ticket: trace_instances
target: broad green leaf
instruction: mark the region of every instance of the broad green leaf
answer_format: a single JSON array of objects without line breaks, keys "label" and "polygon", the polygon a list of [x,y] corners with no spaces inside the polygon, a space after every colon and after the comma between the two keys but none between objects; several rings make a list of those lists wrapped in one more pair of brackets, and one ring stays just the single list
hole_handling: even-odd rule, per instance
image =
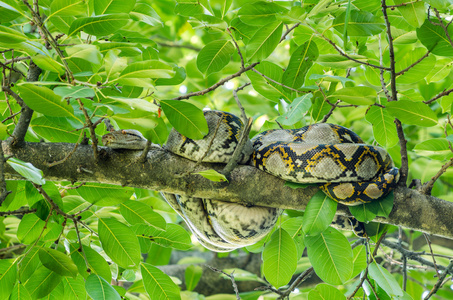
[{"label": "broad green leaf", "polygon": [[[74,123],[68,121],[71,118],[63,118],[43,116],[32,119],[30,126],[36,134],[45,139],[51,142],[61,142],[76,143],[79,139],[82,133],[74,131]],[[84,124],[80,123],[75,127],[82,127]]]},{"label": "broad green leaf", "polygon": [[99,218],[98,228],[100,241],[105,252],[115,263],[124,268],[129,268],[138,266],[141,258],[139,244],[137,238],[129,227],[113,218]]},{"label": "broad green leaf", "polygon": [[134,0],[130,0],[126,1],[122,0],[93,0],[93,4],[95,13],[97,15],[101,15],[117,13],[128,13],[134,8],[136,1]]},{"label": "broad green leaf", "polygon": [[322,283],[317,285],[316,288],[311,290],[308,295],[308,300],[327,300],[325,299],[334,300],[346,300],[346,297],[336,288],[327,284]]},{"label": "broad green leaf", "polygon": [[344,283],[351,278],[353,267],[353,255],[351,247],[345,236],[332,227],[320,234],[315,236],[306,236],[305,241],[308,257],[317,275],[326,283],[337,285]]},{"label": "broad green leaf", "polygon": [[130,15],[133,20],[142,22],[147,24],[151,26],[163,25],[163,24],[160,17],[157,13],[149,4],[145,3],[137,3],[134,8],[132,12],[130,12]]},{"label": "broad green leaf", "polygon": [[397,7],[398,11],[402,14],[403,18],[412,26],[416,28],[420,27],[424,22],[426,17],[426,14],[425,5],[423,1],[417,2],[413,2],[405,3],[404,0],[395,0],[394,2],[396,5],[404,3],[406,5],[404,5]]},{"label": "broad green leaf", "polygon": [[403,296],[403,292],[401,288],[396,280],[391,273],[381,266],[375,262],[373,262],[369,265],[369,269],[368,269],[370,277],[375,280],[376,283],[390,296]]},{"label": "broad green leaf", "polygon": [[22,282],[26,282],[32,275],[40,265],[42,265],[39,258],[39,247],[33,247],[21,260],[19,264],[19,278]]},{"label": "broad green leaf", "polygon": [[0,299],[7,299],[13,290],[14,285],[16,281],[17,273],[17,259],[1,259],[0,262]]},{"label": "broad green leaf", "polygon": [[170,78],[174,76],[175,72],[171,66],[161,61],[155,60],[149,60],[147,61],[142,61],[136,62],[131,64],[122,71],[119,78],[115,79],[118,80],[129,78]]},{"label": "broad green leaf", "polygon": [[44,178],[43,179],[43,174],[42,170],[38,169],[35,167],[30,163],[24,162],[16,158],[12,157],[7,160],[8,164],[17,172],[25,178],[38,185],[42,185],[46,182]]},{"label": "broad green leaf", "polygon": [[0,25],[0,46],[2,46],[6,48],[13,46],[15,44],[21,44],[27,41],[28,40],[26,36],[20,32],[2,25]]},{"label": "broad green leaf", "polygon": [[159,78],[155,80],[154,84],[157,86],[176,85],[181,84],[186,78],[186,72],[184,68],[182,67],[175,66],[173,67],[174,75],[172,78]]},{"label": "broad green leaf", "polygon": [[290,280],[296,269],[298,257],[297,256],[297,250],[294,242],[289,234],[283,228],[278,228],[272,235],[270,241],[265,246],[263,253],[263,272],[267,281],[275,287],[278,288],[287,284]]},{"label": "broad green leaf", "polygon": [[61,97],[57,95],[50,89],[46,87],[38,86],[31,84],[27,83],[18,87],[21,96],[25,103],[32,109],[43,114],[48,116],[61,117],[68,117],[73,116],[74,112],[72,106],[68,105]]},{"label": "broad green leaf", "polygon": [[415,102],[407,100],[400,100],[398,101],[389,102],[386,106],[386,108],[390,114],[399,119],[402,123],[421,126],[428,127],[436,125],[438,121],[437,116],[431,109],[428,105],[420,102]]},{"label": "broad green leaf", "polygon": [[315,236],[324,231],[328,228],[334,218],[337,206],[337,202],[334,201],[324,194],[322,191],[318,191],[310,200],[307,205],[304,216],[302,226],[304,233],[307,235]]},{"label": "broad green leaf", "polygon": [[82,86],[65,86],[63,87],[57,87],[54,89],[54,93],[62,97],[63,98],[90,98],[95,96],[95,92],[92,87]]},{"label": "broad green leaf", "polygon": [[327,97],[337,99],[355,105],[370,105],[376,102],[377,95],[376,91],[372,88],[364,86],[356,86],[354,87],[346,87],[335,91],[333,94]]},{"label": "broad green leaf", "polygon": [[311,75],[310,75],[309,79],[315,80],[322,79],[322,81],[333,82],[341,82],[344,87],[346,84],[346,82],[353,82],[353,80],[352,79],[340,76],[326,75],[313,74]]},{"label": "broad green leaf", "polygon": [[51,18],[49,18],[50,22],[63,33],[68,34],[71,24],[78,18],[74,16],[54,16]]},{"label": "broad green leaf", "polygon": [[276,21],[276,14],[288,11],[287,9],[279,5],[275,2],[258,1],[253,3],[247,3],[241,7],[238,13],[240,20],[246,24],[254,26],[261,25],[265,25],[271,22]]},{"label": "broad green leaf", "polygon": [[421,47],[417,48],[412,50],[404,53],[404,50],[399,52],[405,54],[405,55],[401,57],[398,54],[397,61],[395,66],[397,72],[398,72],[408,67],[412,66],[409,70],[400,75],[397,76],[397,84],[409,84],[418,82],[428,75],[432,68],[436,63],[436,59],[434,55],[430,55],[414,66],[416,61],[417,61],[426,54],[426,50]]},{"label": "broad green leaf", "polygon": [[[421,43],[432,53],[436,55],[449,57],[453,56],[453,48],[450,43],[442,27],[432,24],[430,20],[426,20],[421,27],[417,29],[417,36]],[[448,28],[448,32],[451,38],[453,35],[453,29],[450,25]]]},{"label": "broad green leaf", "polygon": [[174,300],[181,299],[180,292],[178,287],[170,278],[170,277],[157,268],[147,263],[141,263],[140,266],[141,272],[143,279],[143,283],[147,293],[152,299],[161,300]]},{"label": "broad green leaf", "polygon": [[94,300],[104,300],[108,299],[115,300],[121,300],[121,298],[117,291],[103,278],[95,274],[92,274],[87,277],[85,284],[86,291],[90,297]]},{"label": "broad green leaf", "polygon": [[62,276],[70,276],[75,277],[78,271],[76,266],[72,260],[65,254],[59,251],[49,248],[39,248],[39,257],[43,265],[49,269]]},{"label": "broad green leaf", "polygon": [[12,21],[20,16],[21,14],[18,9],[17,9],[10,5],[2,1],[1,3],[0,1],[0,23],[6,23]]},{"label": "broad green leaf", "polygon": [[67,59],[75,58],[79,58],[87,61],[95,65],[100,65],[102,61],[102,56],[99,50],[95,45],[89,44],[81,44],[65,48],[66,51],[68,55]]},{"label": "broad green leaf", "polygon": [[349,209],[351,213],[358,221],[363,222],[367,222],[372,220],[376,217],[377,213],[378,212],[373,212],[372,210],[368,209],[366,204],[359,204],[361,205],[349,206]]},{"label": "broad green leaf", "polygon": [[132,225],[139,224],[146,224],[154,227],[159,230],[165,230],[166,226],[166,223],[164,218],[147,205],[141,202],[137,201],[128,200],[120,204],[120,211],[122,215],[126,220],[126,221]]},{"label": "broad green leaf", "polygon": [[116,13],[114,14],[102,15],[98,16],[77,18],[71,25],[68,32],[68,37],[82,30],[86,33],[92,35],[99,36],[108,35],[113,33],[117,31],[129,22],[129,15],[126,13]]},{"label": "broad green leaf", "polygon": [[[349,20],[347,26],[347,33],[349,37],[356,36],[370,36],[378,34],[384,30],[385,28],[384,20],[382,18],[374,16],[373,14],[365,11],[351,10]],[[334,22],[333,27],[341,33],[345,32],[344,31],[345,23],[345,19],[346,11],[335,18]]]},{"label": "broad green leaf", "polygon": [[228,182],[228,179],[222,174],[212,169],[208,169],[210,170],[203,170],[193,174],[198,174],[212,181],[217,182]]},{"label": "broad green leaf", "polygon": [[204,10],[203,6],[202,5],[201,6],[199,1],[193,0],[178,0],[176,6],[174,10],[175,13],[184,16],[188,16],[192,17],[194,16],[203,14]]},{"label": "broad green leaf", "polygon": [[297,250],[297,257],[302,257],[303,252],[305,248],[304,239],[304,233],[302,229],[302,225],[303,217],[294,217],[289,219],[282,223],[281,227],[290,235],[294,242],[296,246]]},{"label": "broad green leaf", "polygon": [[53,0],[50,6],[50,13],[48,17],[49,19],[54,17],[55,16],[75,16],[83,14],[84,10],[86,10],[86,7],[84,1],[80,0]]},{"label": "broad green leaf", "polygon": [[246,56],[249,61],[261,61],[267,58],[274,50],[277,46],[280,40],[282,32],[283,22],[277,21],[265,25],[254,34],[246,46]]},{"label": "broad green leaf", "polygon": [[10,298],[8,299],[13,300],[32,300],[32,298],[30,295],[30,294],[23,284],[22,284],[18,282],[14,285]]},{"label": "broad green leaf", "polygon": [[387,148],[390,148],[394,146],[399,142],[394,121],[394,117],[391,116],[387,109],[377,106],[372,106],[367,112],[366,116],[366,120],[372,124],[374,137],[379,144]]},{"label": "broad green leaf", "polygon": [[[111,283],[112,276],[110,268],[107,262],[104,257],[92,248],[88,246],[83,246],[83,253],[78,251],[80,246],[77,244],[71,244],[71,257],[76,265],[78,270],[82,277],[86,279],[90,274],[94,274],[98,275],[107,281]],[[87,267],[90,271],[88,273]]]},{"label": "broad green leaf", "polygon": [[426,77],[426,79],[428,83],[433,82],[437,82],[442,80],[451,73],[453,62],[451,58],[439,58],[436,60],[436,64]]},{"label": "broad green leaf", "polygon": [[192,291],[196,286],[201,278],[203,270],[200,266],[191,265],[186,268],[185,275],[185,280],[186,288],[188,291]]},{"label": "broad green leaf", "polygon": [[313,95],[311,94],[306,94],[297,98],[290,104],[286,113],[280,116],[276,119],[280,124],[285,125],[292,125],[302,120],[309,110],[312,104],[311,100]]},{"label": "broad green leaf", "polygon": [[39,299],[51,293],[55,288],[61,281],[62,277],[56,273],[48,269],[44,266],[40,266],[33,274],[33,275],[25,284],[25,286],[28,291],[30,295],[33,299]]},{"label": "broad green leaf", "polygon": [[217,72],[221,70],[229,63],[231,56],[234,52],[235,49],[231,41],[227,40],[217,40],[208,44],[198,53],[197,60],[197,66],[199,70],[207,75]]},{"label": "broad green leaf", "polygon": [[119,186],[115,185],[111,185],[95,183],[88,183],[77,189],[78,194],[84,199],[89,202],[98,206],[109,206],[118,204],[130,199],[133,193],[133,189]]},{"label": "broad green leaf", "polygon": [[176,249],[185,251],[193,247],[192,245],[189,233],[183,228],[179,225],[170,223],[167,223],[166,231],[158,230],[153,227],[145,225],[139,224],[133,226],[133,230],[134,230],[141,244],[142,244],[148,248],[151,242],[158,244],[165,247],[171,247]]},{"label": "broad green leaf", "polygon": [[443,161],[453,157],[453,154],[450,149],[449,141],[444,138],[436,138],[432,139],[428,139],[414,146],[414,151],[419,155],[429,157],[433,159],[439,160]]},{"label": "broad green leaf", "polygon": [[[346,69],[360,66],[360,64],[349,59],[339,54],[322,54],[324,55],[319,55],[319,56],[316,62],[317,63],[323,66],[342,69]],[[365,62],[368,60],[366,56],[358,55],[350,55],[348,56],[357,60]]]},{"label": "broad green leaf", "polygon": [[283,72],[282,68],[275,64],[267,61],[264,61],[254,68],[266,77],[252,71],[249,71],[246,73],[250,80],[254,89],[261,95],[274,102],[278,102],[283,98],[288,104],[292,100],[282,91],[282,86],[275,83],[274,81],[281,83],[282,81]]},{"label": "broad green leaf", "polygon": [[367,259],[366,254],[367,256],[367,250],[365,245],[360,245],[353,249],[353,260],[354,266],[352,276],[353,277],[357,276],[359,274],[366,268],[367,264]]},{"label": "broad green leaf", "polygon": [[182,101],[174,100],[160,100],[161,107],[170,123],[178,132],[187,137],[196,140],[201,139],[208,133],[208,129],[207,122],[202,111],[194,105],[190,103]]},{"label": "broad green leaf", "polygon": [[52,58],[41,54],[36,55],[32,57],[33,62],[41,68],[41,69],[46,70],[57,73],[61,75],[65,73],[65,70],[63,65]]},{"label": "broad green leaf", "polygon": [[75,300],[86,299],[86,296],[85,281],[82,276],[79,276],[75,278],[76,279],[69,277],[64,277],[62,280],[64,285],[65,299],[66,300]]},{"label": "broad green leaf", "polygon": [[[236,282],[243,281],[256,281],[262,283],[266,283],[266,281],[260,277],[255,274],[245,270],[237,268],[230,268],[226,269],[223,269],[223,272],[233,275]],[[225,274],[221,274],[222,278],[230,280],[230,277],[226,276]]]},{"label": "broad green leaf", "polygon": [[291,56],[288,66],[287,66],[282,78],[283,80],[283,84],[292,88],[297,89],[301,87],[304,83],[306,74],[313,64],[313,62],[317,59],[319,54],[318,49],[316,43],[312,40],[310,40],[300,46],[295,50]]}]

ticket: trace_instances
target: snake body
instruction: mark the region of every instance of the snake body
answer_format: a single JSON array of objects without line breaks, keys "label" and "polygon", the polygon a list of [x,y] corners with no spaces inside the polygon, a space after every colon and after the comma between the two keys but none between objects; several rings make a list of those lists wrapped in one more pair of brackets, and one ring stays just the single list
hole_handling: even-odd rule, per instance
[{"label": "snake body", "polygon": [[[382,148],[364,144],[359,136],[347,128],[331,124],[314,124],[298,129],[289,130],[283,129],[270,130],[260,133],[247,143],[242,151],[240,163],[248,163],[264,171],[288,181],[300,183],[318,183],[323,191],[334,200],[347,205],[356,205],[373,201],[382,198],[393,189],[399,178],[399,174],[387,152]],[[249,206],[212,199],[207,199],[164,193],[166,200],[186,222],[193,233],[203,246],[214,251],[223,252],[254,244],[270,232],[281,213],[280,209],[256,206]],[[218,163],[227,163],[231,158],[244,129],[242,121],[233,114],[220,111],[205,111],[204,114],[208,124],[209,132],[202,140],[192,140],[182,135],[173,128],[164,149],[191,160]],[[112,133],[105,136],[104,144],[114,148],[127,148],[122,141],[117,147]],[[137,134],[130,139],[140,139]]]}]

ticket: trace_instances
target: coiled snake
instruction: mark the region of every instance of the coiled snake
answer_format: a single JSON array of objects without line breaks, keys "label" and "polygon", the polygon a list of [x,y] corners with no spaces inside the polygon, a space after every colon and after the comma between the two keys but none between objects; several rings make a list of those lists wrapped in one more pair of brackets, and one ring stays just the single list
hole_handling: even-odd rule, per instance
[{"label": "coiled snake", "polygon": [[[300,183],[319,183],[322,190],[334,200],[347,205],[356,205],[373,201],[382,198],[394,188],[399,178],[398,169],[394,167],[389,154],[382,148],[364,144],[361,138],[349,129],[337,125],[320,123],[293,130],[279,129],[264,131],[245,144],[240,163],[248,163],[264,171],[288,181]],[[251,207],[212,199],[204,199],[164,193],[166,200],[181,216],[202,245],[209,249],[219,252],[229,251],[255,243],[267,235],[274,225],[281,211],[280,209],[255,206]],[[173,129],[164,148],[178,155],[195,161],[227,163],[239,142],[244,126],[239,118],[229,113],[218,111],[204,111],[210,132],[201,140],[192,140],[182,135]],[[134,130],[119,130],[103,136],[103,144],[112,148],[143,149],[146,141],[140,133]]]}]

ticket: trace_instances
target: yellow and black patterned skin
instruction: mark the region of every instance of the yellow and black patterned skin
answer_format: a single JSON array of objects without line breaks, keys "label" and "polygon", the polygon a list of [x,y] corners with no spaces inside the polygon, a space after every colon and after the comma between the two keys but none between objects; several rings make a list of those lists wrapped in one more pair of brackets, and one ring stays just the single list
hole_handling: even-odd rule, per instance
[{"label": "yellow and black patterned skin", "polygon": [[347,205],[356,205],[373,201],[382,198],[395,187],[398,179],[398,169],[394,167],[389,155],[383,148],[364,144],[361,138],[349,129],[337,125],[320,123],[293,130],[276,129],[263,132],[252,139],[254,150],[251,160],[252,165],[273,175],[292,182],[303,183],[323,183],[320,187],[330,198]]}]

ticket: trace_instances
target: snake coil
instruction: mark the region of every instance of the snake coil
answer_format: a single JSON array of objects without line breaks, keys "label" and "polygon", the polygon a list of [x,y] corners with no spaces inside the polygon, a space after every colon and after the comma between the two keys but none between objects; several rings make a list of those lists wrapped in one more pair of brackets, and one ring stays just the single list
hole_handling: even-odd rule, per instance
[{"label": "snake coil", "polygon": [[[395,186],[399,178],[399,174],[387,152],[382,148],[365,144],[359,136],[347,128],[337,125],[320,123],[290,130],[284,129],[269,130],[259,134],[245,144],[240,163],[248,163],[264,171],[288,181],[300,183],[318,183],[323,191],[335,201],[348,205],[357,205],[377,200],[388,194]],[[202,245],[211,250],[219,252],[231,251],[235,249],[256,243],[270,232],[281,213],[280,209],[256,206],[249,206],[212,199],[206,199],[163,193],[167,201],[184,220]],[[233,114],[220,111],[205,111],[204,114],[208,124],[209,132],[202,140],[192,140],[182,135],[173,128],[164,149],[191,160],[218,163],[226,163],[230,160],[242,134],[244,127],[241,120]],[[113,148],[123,148],[136,149],[145,144],[140,133],[131,130],[130,139],[137,140],[140,145],[128,147],[132,142],[115,142],[119,139],[112,133],[103,136],[103,143]],[[127,135],[123,129],[122,134]]]}]

